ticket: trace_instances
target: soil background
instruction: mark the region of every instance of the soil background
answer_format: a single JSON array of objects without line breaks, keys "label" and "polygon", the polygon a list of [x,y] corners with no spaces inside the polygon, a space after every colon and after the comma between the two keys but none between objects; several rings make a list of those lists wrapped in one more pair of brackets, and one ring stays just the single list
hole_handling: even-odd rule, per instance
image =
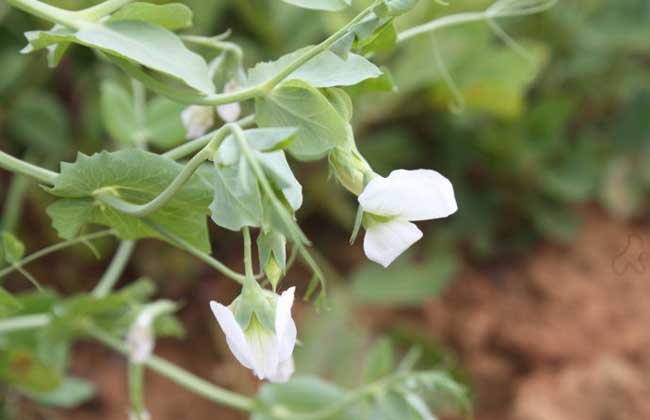
[{"label": "soil background", "polygon": [[[599,210],[584,210],[585,222],[578,238],[568,246],[541,245],[523,259],[508,261],[487,268],[467,265],[452,286],[440,296],[412,314],[423,332],[439,340],[454,352],[473,385],[475,396],[475,418],[479,420],[650,420],[650,227],[647,223],[632,225],[608,219]],[[97,345],[81,343],[71,371],[98,384],[98,395],[93,401],[74,411],[34,409],[32,418],[78,420],[124,420],[128,403],[125,385],[123,358]],[[228,352],[214,352],[215,331],[206,328],[204,320],[212,316],[197,305],[185,307],[180,316],[188,329],[187,340],[161,340],[158,353],[209,380],[243,392],[254,393],[256,384],[243,369],[224,361]],[[245,419],[243,415],[217,406],[185,391],[158,375],[149,372],[147,379],[147,401],[154,420],[228,420]],[[225,282],[202,282],[195,294],[234,294]],[[384,310],[374,322],[381,324],[391,317]]]}]

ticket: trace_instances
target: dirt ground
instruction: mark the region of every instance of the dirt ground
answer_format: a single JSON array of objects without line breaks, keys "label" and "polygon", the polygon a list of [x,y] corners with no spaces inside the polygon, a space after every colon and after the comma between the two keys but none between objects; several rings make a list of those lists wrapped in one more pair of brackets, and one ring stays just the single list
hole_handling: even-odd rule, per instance
[{"label": "dirt ground", "polygon": [[[597,211],[588,211],[585,224],[578,239],[567,247],[543,245],[521,260],[505,262],[491,269],[467,267],[452,287],[421,310],[417,318],[429,332],[455,352],[474,385],[477,420],[650,420],[650,225],[632,226],[608,219]],[[122,358],[96,345],[82,344],[72,371],[99,384],[99,395],[94,401],[72,412],[43,411],[33,418],[79,420],[124,420],[127,401]],[[254,385],[215,359],[210,333],[200,328],[190,328],[189,342],[164,341],[159,347],[159,354],[204,377],[228,387],[252,393]],[[147,387],[148,403],[155,420],[243,420],[243,415],[220,408],[185,391],[155,374],[149,374]],[[204,314],[183,314],[185,325],[195,325]]]}]

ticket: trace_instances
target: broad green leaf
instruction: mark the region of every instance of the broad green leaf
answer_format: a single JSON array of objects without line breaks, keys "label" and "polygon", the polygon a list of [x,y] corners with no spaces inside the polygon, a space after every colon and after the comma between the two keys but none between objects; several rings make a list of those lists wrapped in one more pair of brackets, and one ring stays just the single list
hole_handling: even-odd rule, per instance
[{"label": "broad green leaf", "polygon": [[135,2],[127,5],[115,13],[110,17],[110,21],[123,20],[134,20],[147,22],[151,24],[171,30],[175,30],[188,28],[192,26],[192,10],[183,4],[177,3],[158,5],[141,2]]},{"label": "broad green leaf", "polygon": [[[301,414],[305,415],[339,402],[346,396],[346,392],[335,385],[314,377],[305,376],[301,377],[295,377],[286,384],[264,384],[260,389],[258,396],[260,403],[258,410],[252,415],[252,420],[271,420],[275,418],[271,412],[273,408],[277,409],[281,407],[282,411],[287,411],[292,413],[294,417],[299,418]],[[323,418],[323,420],[350,420],[362,418],[357,416],[352,408],[329,417]]]},{"label": "broad green leaf", "polygon": [[25,349],[11,349],[7,351],[0,351],[0,381],[27,391],[34,392],[48,392],[57,388],[61,382],[61,378],[55,370],[48,366],[39,359],[33,350]]},{"label": "broad green leaf", "polygon": [[380,379],[385,376],[389,375],[395,369],[395,352],[391,341],[386,337],[382,337],[375,342],[368,352],[365,365],[362,374],[362,383],[370,383]]},{"label": "broad green leaf", "polygon": [[333,147],[345,143],[347,136],[347,123],[322,93],[303,81],[293,80],[284,83],[265,96],[256,98],[256,121],[260,127],[295,127],[299,129],[296,139],[288,148],[289,152],[299,160],[313,160],[321,158]]},{"label": "broad green leaf", "polygon": [[286,3],[307,9],[321,10],[328,11],[337,11],[345,9],[351,5],[351,0],[281,0]]},{"label": "broad green leaf", "polygon": [[[379,77],[382,73],[379,68],[365,58],[357,54],[349,53],[345,59],[331,51],[326,50],[309,61],[288,76],[285,80],[299,79],[314,87],[320,88],[338,86],[352,86],[368,79]],[[260,84],[276,75],[294,61],[305,52],[306,48],[302,49],[286,55],[273,62],[263,62],[250,69],[248,75],[247,85],[252,86]]]},{"label": "broad green leaf", "polygon": [[28,396],[32,399],[42,404],[47,405],[66,408],[74,408],[90,400],[95,395],[95,388],[92,383],[84,380],[72,377],[64,378],[62,383],[55,389],[49,392],[38,393],[29,391]]},{"label": "broad green leaf", "polygon": [[294,211],[298,210],[302,205],[302,187],[294,175],[290,167],[283,151],[276,151],[267,153],[256,152],[255,155],[267,175],[276,188],[280,190],[286,201]]},{"label": "broad green leaf", "polygon": [[[140,150],[125,150],[111,153],[104,152],[89,156],[79,154],[76,163],[62,163],[61,172],[49,193],[61,198],[47,209],[60,236],[67,239],[76,236],[84,224],[93,223],[114,227],[122,239],[135,239],[147,237],[164,238],[137,218],[123,214],[105,205],[99,203],[93,198],[93,192],[100,189],[106,189],[117,193],[121,199],[136,204],[143,204],[154,198],[169,185],[181,170],[182,166],[170,159]],[[200,249],[207,252],[210,248],[205,217],[207,213],[211,195],[209,186],[198,176],[194,176],[178,194],[165,206],[147,217],[151,221],[156,223]]]},{"label": "broad green leaf", "polygon": [[423,265],[417,265],[403,261],[398,263],[389,270],[385,270],[375,265],[366,265],[352,276],[352,291],[362,302],[385,305],[400,305],[409,306],[420,305],[428,299],[437,295],[446,287],[456,271],[457,265],[456,259],[449,255],[442,255]]},{"label": "broad green leaf", "polygon": [[7,291],[4,288],[0,287],[0,318],[8,316],[20,310],[22,307],[21,303],[13,296]]},{"label": "broad green leaf", "polygon": [[381,17],[390,16],[398,16],[408,12],[417,4],[419,0],[384,0],[381,4],[375,7],[374,11],[377,15]]},{"label": "broad green leaf", "polygon": [[245,159],[240,159],[238,163],[227,167],[219,167],[215,168],[214,191],[214,198],[210,208],[212,215],[212,220],[219,226],[235,231],[241,230],[244,226],[257,227],[261,226],[263,217],[262,196],[256,179],[249,165]]},{"label": "broad green leaf", "polygon": [[23,257],[25,253],[25,247],[23,243],[17,238],[12,234],[8,232],[2,232],[0,236],[2,240],[2,249],[0,249],[0,261],[4,260],[5,261],[11,264],[14,264],[20,261]]},{"label": "broad green leaf", "polygon": [[186,138],[186,132],[181,119],[181,113],[187,106],[176,103],[163,97],[156,97],[149,102],[146,113],[146,125],[149,136],[149,141],[154,145],[162,149],[166,150],[176,146],[184,142]]},{"label": "broad green leaf", "polygon": [[141,21],[119,20],[85,25],[80,30],[60,29],[49,31],[38,31],[25,33],[30,45],[23,50],[24,54],[43,48],[62,43],[74,43],[98,49],[105,53],[140,64],[146,67],[182,81],[189,86],[205,94],[211,94],[215,92],[215,87],[210,79],[208,67],[202,57],[186,48],[179,38],[173,33],[165,29]]},{"label": "broad green leaf", "polygon": [[[295,138],[297,132],[296,128],[281,127],[277,128],[262,128],[245,130],[244,133],[250,148],[257,151],[265,152],[269,152],[286,148]],[[234,135],[229,135],[224,141],[215,155],[215,161],[221,165],[228,166],[236,163],[241,157],[238,142]]]},{"label": "broad green leaf", "polygon": [[70,143],[70,122],[65,106],[58,97],[42,91],[35,91],[21,96],[10,108],[9,118],[7,122],[9,131],[12,137],[24,145],[46,154],[60,154],[65,151]]},{"label": "broad green leaf", "polygon": [[323,89],[322,92],[329,101],[334,107],[342,118],[347,122],[351,121],[353,114],[353,105],[352,101],[350,97],[343,89],[337,88],[330,88],[326,89]]},{"label": "broad green leaf", "polygon": [[140,128],[136,120],[136,114],[132,95],[121,85],[112,81],[104,81],[101,86],[101,110],[103,122],[106,129],[112,138],[117,141],[126,145],[134,145],[136,134]]}]

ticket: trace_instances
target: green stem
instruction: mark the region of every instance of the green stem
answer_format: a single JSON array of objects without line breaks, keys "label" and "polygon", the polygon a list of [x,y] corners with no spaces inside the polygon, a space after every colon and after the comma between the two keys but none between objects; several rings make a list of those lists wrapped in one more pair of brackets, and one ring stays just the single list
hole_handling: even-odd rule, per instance
[{"label": "green stem", "polygon": [[[166,377],[179,385],[211,401],[236,409],[244,411],[253,411],[256,406],[255,400],[240,394],[235,393],[219,387],[161,358],[151,355],[143,365]],[[128,355],[128,350],[123,343],[108,334],[98,330],[88,331],[91,336],[107,346],[120,353]]]},{"label": "green stem", "polygon": [[240,146],[242,152],[253,170],[265,193],[280,216],[288,231],[291,233],[293,241],[304,261],[310,268],[316,277],[320,282],[324,296],[325,290],[325,285],[323,273],[305,246],[309,241],[290,215],[284,205],[277,197],[266,175],[249,147],[243,131],[239,126],[232,126],[232,131]]},{"label": "green stem", "polygon": [[249,227],[244,226],[242,230],[244,241],[244,255],[245,277],[245,286],[256,288],[260,287],[255,279],[252,258],[252,243],[250,231]]},{"label": "green stem", "polygon": [[51,320],[50,316],[45,314],[40,314],[36,315],[31,315],[19,317],[14,317],[2,320],[0,320],[0,333],[4,333],[29,329],[40,328],[48,325]]},{"label": "green stem", "polygon": [[99,4],[80,11],[76,13],[79,17],[81,17],[86,20],[91,21],[96,21],[118,10],[127,4],[134,0],[107,0]]},{"label": "green stem", "polygon": [[128,370],[128,385],[132,408],[133,413],[138,420],[144,420],[144,414],[146,409],[143,392],[144,384],[144,369],[143,364],[129,363]]},{"label": "green stem", "polygon": [[37,0],[5,0],[11,5],[30,14],[54,23],[75,29],[79,29],[81,25],[78,19],[75,18],[75,12],[64,10],[50,5]]},{"label": "green stem", "polygon": [[21,209],[24,196],[30,184],[30,179],[21,175],[15,175],[12,179],[7,195],[3,211],[1,227],[3,231],[14,232],[21,216]]},{"label": "green stem", "polygon": [[[181,159],[199,150],[207,145],[212,138],[219,136],[221,132],[229,130],[228,125],[225,125],[214,131],[175,148],[163,154],[163,156],[175,160]],[[255,123],[255,115],[250,115],[243,118],[236,122],[232,123],[244,128],[251,126]]]},{"label": "green stem", "polygon": [[28,176],[48,185],[54,185],[56,179],[58,175],[57,173],[29,163],[11,156],[0,150],[0,167],[12,172]]},{"label": "green stem", "polygon": [[1,278],[14,271],[18,268],[26,265],[40,258],[55,252],[75,245],[115,234],[115,231],[111,230],[105,230],[98,232],[82,236],[50,246],[34,253],[27,257],[19,261],[12,266],[0,271],[0,278]]},{"label": "green stem", "polygon": [[400,43],[417,36],[425,33],[429,33],[445,27],[477,21],[484,21],[487,17],[485,12],[473,12],[471,13],[463,13],[450,15],[442,17],[421,25],[413,27],[399,33],[397,42]]},{"label": "green stem", "polygon": [[170,232],[154,222],[147,219],[141,219],[143,223],[155,230],[174,244],[201,260],[226,276],[239,283],[243,284],[245,280],[245,276],[236,272],[211,256],[196,248],[186,241]]},{"label": "green stem", "polygon": [[130,259],[136,244],[136,241],[130,240],[121,241],[113,258],[109,266],[93,291],[93,296],[98,297],[104,297],[112,291],[125,269]]}]

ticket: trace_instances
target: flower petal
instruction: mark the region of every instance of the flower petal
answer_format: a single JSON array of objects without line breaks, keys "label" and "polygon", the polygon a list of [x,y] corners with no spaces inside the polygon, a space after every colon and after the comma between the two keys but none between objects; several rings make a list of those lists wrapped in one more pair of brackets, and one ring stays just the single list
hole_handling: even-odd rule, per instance
[{"label": "flower petal", "polygon": [[189,139],[197,138],[203,135],[214,123],[214,112],[213,108],[204,106],[192,105],[184,110],[181,114],[181,119],[186,131],[186,137]]},{"label": "flower petal", "polygon": [[367,257],[371,260],[380,264],[387,268],[394,260],[422,237],[422,233],[417,226],[412,223],[401,220],[394,220],[386,222],[378,222],[371,225],[366,231],[364,242],[364,250]]},{"label": "flower petal", "polygon": [[276,375],[279,365],[279,345],[277,335],[261,326],[252,330],[249,329],[246,336],[253,363],[253,373],[261,380],[273,377]]},{"label": "flower petal", "polygon": [[279,358],[280,362],[284,362],[290,358],[295,346],[297,335],[297,331],[295,323],[292,318],[291,311],[294,300],[295,287],[291,287],[282,293],[277,302],[276,309],[275,327],[279,342]]},{"label": "flower petal", "polygon": [[222,120],[227,123],[231,122],[235,122],[239,117],[241,113],[241,105],[238,102],[217,106],[217,112]]},{"label": "flower petal", "polygon": [[253,361],[247,340],[241,327],[237,322],[232,312],[225,306],[214,301],[210,301],[210,306],[221,328],[226,336],[227,343],[231,351],[238,361],[244,366],[249,369],[254,369]]},{"label": "flower petal", "polygon": [[446,217],[457,211],[457,207],[452,184],[448,179],[436,171],[420,169],[421,170],[395,170],[387,178],[377,177],[370,182],[359,197],[359,203],[366,212],[383,216],[395,216],[412,221],[419,221]]},{"label": "flower petal", "polygon": [[288,381],[291,377],[295,371],[294,359],[292,357],[280,363],[276,372],[274,375],[268,378],[270,382],[279,383],[284,383]]}]

